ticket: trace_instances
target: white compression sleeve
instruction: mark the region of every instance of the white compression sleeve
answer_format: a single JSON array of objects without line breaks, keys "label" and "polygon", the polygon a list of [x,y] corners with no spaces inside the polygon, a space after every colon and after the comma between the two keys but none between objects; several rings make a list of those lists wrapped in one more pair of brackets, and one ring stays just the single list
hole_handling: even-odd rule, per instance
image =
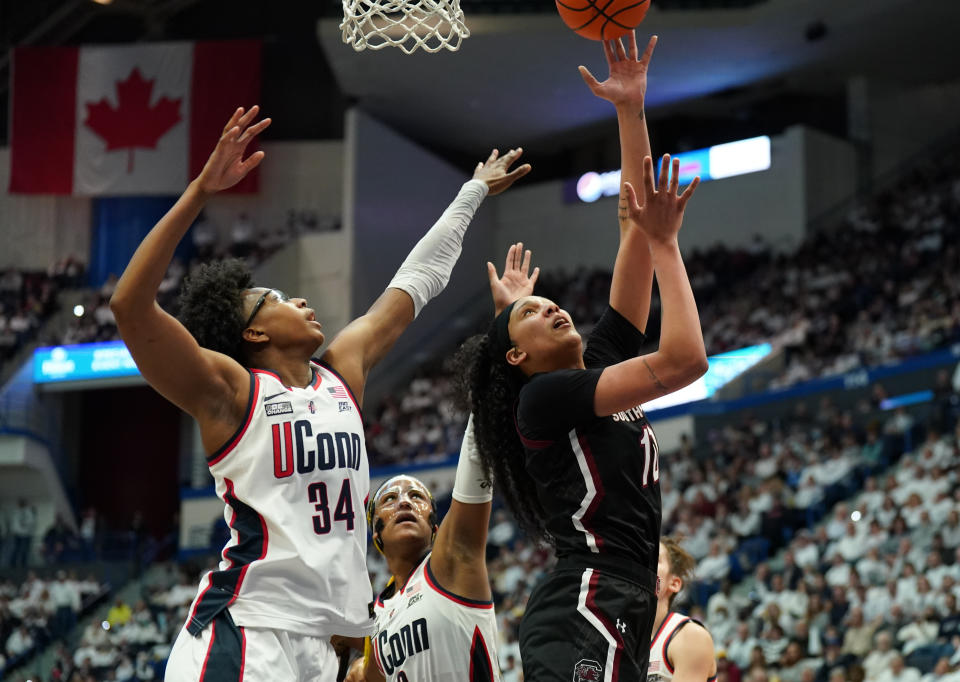
[{"label": "white compression sleeve", "polygon": [[479,504],[490,502],[493,496],[493,489],[492,482],[485,474],[476,445],[474,430],[473,415],[471,414],[467,423],[457,468],[452,496],[455,500],[467,504]]},{"label": "white compression sleeve", "polygon": [[411,251],[387,287],[400,289],[408,293],[413,300],[416,317],[428,302],[442,291],[448,282],[453,268],[460,255],[464,233],[489,189],[485,181],[471,180],[464,184],[455,199],[431,228]]}]

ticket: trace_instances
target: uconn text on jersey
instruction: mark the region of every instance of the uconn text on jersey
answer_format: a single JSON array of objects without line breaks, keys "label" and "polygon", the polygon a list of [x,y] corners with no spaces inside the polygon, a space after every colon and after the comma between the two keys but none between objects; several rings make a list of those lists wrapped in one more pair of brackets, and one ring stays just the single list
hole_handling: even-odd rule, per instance
[{"label": "uconn text on jersey", "polygon": [[305,474],[318,470],[328,470],[336,468],[346,468],[359,470],[361,459],[361,437],[355,433],[338,431],[333,433],[323,432],[314,433],[311,423],[303,418],[294,422],[287,421],[271,425],[274,462],[274,474],[276,478],[286,478],[294,473]]}]

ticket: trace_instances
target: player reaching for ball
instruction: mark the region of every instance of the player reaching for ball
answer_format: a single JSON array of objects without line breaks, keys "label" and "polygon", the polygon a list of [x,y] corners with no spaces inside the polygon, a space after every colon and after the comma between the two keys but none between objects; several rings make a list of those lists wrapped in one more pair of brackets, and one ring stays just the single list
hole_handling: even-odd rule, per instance
[{"label": "player reaching for ball", "polygon": [[[346,682],[405,682],[409,680],[457,680],[463,682],[493,682],[501,679],[497,655],[497,629],[485,556],[493,487],[480,461],[474,442],[473,417],[468,421],[456,473],[450,509],[438,525],[436,503],[424,484],[411,476],[397,476],[383,483],[369,501],[367,516],[375,548],[385,556],[392,578],[375,603],[376,632],[364,648],[365,656],[353,663]],[[539,270],[528,277],[531,253],[518,244],[509,247],[503,276],[499,279],[491,265],[490,282],[494,296],[508,302],[532,292]]]},{"label": "player reaching for ball", "polygon": [[696,560],[672,537],[661,537],[657,570],[658,582],[657,608],[650,648],[647,682],[712,682],[716,679],[717,669],[712,636],[699,621],[670,610],[674,600],[692,574]]},{"label": "player reaching for ball", "polygon": [[481,163],[448,209],[412,250],[385,291],[367,311],[336,336],[318,362],[311,359],[325,341],[321,326],[304,298],[290,298],[275,289],[252,286],[249,271],[237,260],[202,265],[183,286],[180,322],[162,310],[155,296],[179,242],[210,196],[237,183],[263,160],[262,150],[243,158],[248,143],[271,123],[269,118],[255,123],[258,107],[234,112],[201,173],[140,244],[117,285],[111,303],[120,333],[144,377],[156,390],[196,419],[211,471],[232,532],[217,570],[206,573],[169,657],[165,679],[181,682],[192,680],[335,680],[338,666],[329,638],[333,634],[367,636],[374,625],[367,609],[372,595],[365,564],[366,522],[362,509],[369,490],[369,473],[360,411],[367,375],[426,304],[444,288],[460,252],[463,234],[483,198],[508,188],[529,166],[507,172],[520,150]]},{"label": "player reaching for ball", "polygon": [[[603,44],[611,76],[601,84],[582,66],[582,75],[595,94],[617,106],[625,184],[619,206],[620,238],[607,309],[590,335],[586,351],[569,315],[550,300],[534,296],[520,297],[499,312],[486,334],[465,344],[460,356],[466,363],[478,451],[522,528],[534,538],[547,540],[557,548],[557,567],[534,587],[521,622],[520,648],[525,680],[564,680],[640,681],[646,678],[650,635],[656,612],[655,590],[661,513],[658,444],[640,404],[686,386],[705,372],[707,363],[697,309],[677,243],[685,206],[699,179],[680,194],[677,179],[679,164],[664,157],[656,187],[643,110],[648,65],[656,40],[652,38],[641,59],[632,33],[626,51],[620,40]],[[658,278],[662,306],[661,343],[657,352],[637,357],[649,313],[653,270]]]}]

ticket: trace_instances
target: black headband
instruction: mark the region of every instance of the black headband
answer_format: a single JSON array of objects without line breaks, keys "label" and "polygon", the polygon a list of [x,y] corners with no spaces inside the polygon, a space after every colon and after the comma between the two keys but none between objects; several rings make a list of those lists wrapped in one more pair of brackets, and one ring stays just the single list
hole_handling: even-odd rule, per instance
[{"label": "black headband", "polygon": [[500,360],[504,360],[505,355],[514,345],[510,339],[509,328],[509,321],[516,302],[516,300],[507,306],[495,319],[491,329],[491,351],[495,359]]}]

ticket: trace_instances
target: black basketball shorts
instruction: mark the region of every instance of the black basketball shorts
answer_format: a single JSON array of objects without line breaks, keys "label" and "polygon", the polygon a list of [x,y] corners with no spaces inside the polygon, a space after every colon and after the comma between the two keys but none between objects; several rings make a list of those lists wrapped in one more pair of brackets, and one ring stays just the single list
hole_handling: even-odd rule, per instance
[{"label": "black basketball shorts", "polygon": [[531,595],[520,628],[520,648],[525,682],[642,682],[646,680],[650,639],[656,611],[655,574],[637,566],[638,583],[600,568],[573,567],[560,562],[556,569],[540,581]]}]

